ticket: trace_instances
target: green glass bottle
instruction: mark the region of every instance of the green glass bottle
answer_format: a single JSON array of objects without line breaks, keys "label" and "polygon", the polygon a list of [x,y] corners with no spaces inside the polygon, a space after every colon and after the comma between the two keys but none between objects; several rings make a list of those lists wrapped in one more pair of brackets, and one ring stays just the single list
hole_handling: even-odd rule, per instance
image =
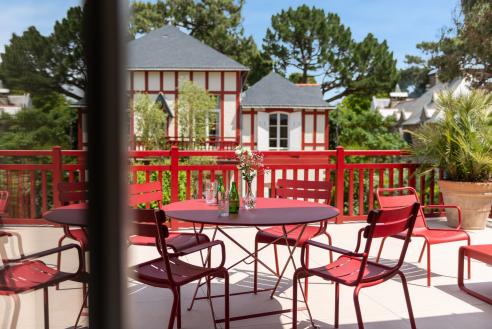
[{"label": "green glass bottle", "polygon": [[229,213],[232,214],[237,214],[239,211],[239,205],[240,207],[239,200],[239,196],[235,182],[232,182],[232,186],[229,195]]},{"label": "green glass bottle", "polygon": [[217,203],[218,203],[224,198],[225,194],[225,189],[223,184],[222,177],[218,177],[218,182],[216,196]]}]

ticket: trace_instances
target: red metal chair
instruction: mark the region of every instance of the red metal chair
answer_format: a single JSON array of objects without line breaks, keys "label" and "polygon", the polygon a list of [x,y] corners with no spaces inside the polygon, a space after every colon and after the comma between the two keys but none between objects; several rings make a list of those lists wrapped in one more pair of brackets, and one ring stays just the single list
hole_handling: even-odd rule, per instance
[{"label": "red metal chair", "polygon": [[468,288],[464,284],[464,259],[466,256],[470,262],[470,257],[486,264],[492,265],[492,244],[488,244],[484,245],[480,245],[464,246],[460,247],[459,252],[458,279],[458,284],[460,288],[467,293],[489,304],[492,304],[492,298],[486,296]]},{"label": "red metal chair", "polygon": [[[309,181],[278,179],[277,184],[276,193],[279,198],[287,198],[308,200],[312,199],[316,202],[323,201],[323,203],[329,204],[331,199],[332,182],[328,181]],[[296,229],[296,225],[291,225],[284,227],[288,237],[287,240],[290,247],[295,245],[302,246],[308,240],[321,235],[326,235],[329,245],[333,244],[330,234],[326,231],[327,225],[327,221],[323,221],[319,225],[307,226],[304,231],[300,240],[296,240],[299,236],[301,228]],[[257,231],[255,241],[255,255],[258,256],[258,247],[259,243],[267,244],[272,243],[274,247],[275,262],[277,275],[279,274],[279,265],[278,260],[277,245],[287,245],[284,235],[282,227],[276,226]],[[257,284],[258,262],[255,258],[254,263],[254,292],[257,293]],[[307,295],[308,279],[305,283],[306,297]],[[309,255],[309,246],[306,250],[307,262]],[[332,254],[330,251],[330,261],[332,261]]]},{"label": "red metal chair", "polygon": [[[130,273],[131,277],[140,282],[151,286],[170,289],[173,294],[173,301],[170,319],[168,325],[168,329],[172,329],[174,324],[175,318],[177,318],[177,327],[181,329],[181,299],[180,288],[184,285],[204,278],[208,280],[211,277],[219,277],[224,278],[225,290],[225,328],[229,329],[229,278],[227,270],[224,266],[225,260],[225,248],[222,241],[215,241],[193,246],[193,247],[182,250],[174,254],[168,254],[167,240],[169,233],[166,223],[166,218],[164,210],[136,209],[134,217],[134,233],[140,236],[154,237],[158,243],[156,245],[161,257],[137,265],[130,268]],[[209,250],[207,258],[210,259],[211,248],[215,246],[220,246],[222,255],[220,265],[212,268],[209,262],[207,266],[198,266],[182,261],[179,257],[205,250]]]},{"label": "red metal chair", "polygon": [[[453,205],[429,205],[422,206],[418,213],[414,231],[412,237],[422,237],[425,241],[419,257],[419,263],[422,259],[423,255],[426,245],[427,247],[427,285],[430,286],[431,282],[431,245],[436,244],[447,243],[461,241],[467,241],[467,244],[470,245],[470,238],[467,232],[461,229],[461,209]],[[392,209],[413,204],[415,202],[420,202],[416,190],[411,187],[403,187],[399,188],[377,188],[377,199],[382,209]],[[457,229],[436,229],[428,227],[423,210],[427,208],[434,209],[439,209],[452,208],[457,210],[459,223]],[[383,237],[377,257],[376,261],[379,261],[386,238]],[[404,239],[405,233],[392,236],[395,238]],[[468,273],[470,277],[470,260],[468,263]]]},{"label": "red metal chair", "polygon": [[[12,297],[17,307],[18,301],[16,299],[18,294],[36,290],[43,289],[44,299],[44,328],[49,329],[49,310],[48,287],[57,285],[61,282],[69,280],[79,281],[82,273],[83,255],[81,248],[76,243],[63,246],[36,253],[13,260],[12,259],[0,269],[0,295]],[[76,272],[72,273],[64,272],[46,265],[40,258],[57,253],[60,253],[70,249],[77,249],[79,260],[79,266]],[[17,320],[15,314],[19,312],[14,310],[13,326]]]},{"label": "red metal chair", "polygon": [[[88,188],[86,183],[82,182],[62,182],[58,184],[59,196],[60,202],[64,205],[75,203],[86,203],[88,199]],[[64,235],[58,240],[58,247],[60,247],[65,239],[69,238],[78,242],[84,254],[89,250],[88,238],[86,230],[82,228],[72,228],[67,225],[63,225]],[[57,260],[57,270],[60,271],[61,261],[61,253],[58,253]],[[82,269],[84,273],[86,271],[85,260],[84,256],[82,264]],[[87,283],[83,281],[83,290],[85,295],[87,289]],[[57,285],[57,289],[59,289],[59,285]]]},{"label": "red metal chair", "polygon": [[9,192],[7,191],[0,191],[0,219],[6,214],[6,210],[9,194]]},{"label": "red metal chair", "polygon": [[[131,184],[128,186],[129,200],[129,206],[136,207],[142,204],[150,205],[154,202],[160,209],[162,201],[162,186],[160,182],[148,182],[150,183],[136,184]],[[210,240],[207,235],[201,233],[203,226],[202,226],[198,233],[183,233],[171,232],[166,240],[167,246],[175,252],[192,247],[198,244],[210,242]],[[155,246],[156,242],[154,236],[145,236],[133,235],[128,238],[129,245],[150,246]]]},{"label": "red metal chair", "polygon": [[[312,241],[307,241],[302,248],[302,267],[296,270],[293,277],[294,286],[293,293],[293,328],[297,329],[297,285],[300,278],[314,275],[326,280],[335,281],[335,328],[338,328],[339,320],[339,284],[356,287],[353,295],[358,325],[360,329],[364,328],[358,296],[361,289],[377,285],[386,281],[396,275],[400,277],[402,283],[412,329],[416,329],[406,278],[400,268],[403,263],[419,208],[419,202],[412,205],[390,210],[371,210],[366,221],[369,225],[359,231],[357,244],[354,252]],[[384,265],[368,260],[373,238],[387,237],[404,232],[405,238],[397,264],[393,266]],[[308,245],[335,252],[341,255],[337,260],[325,266],[310,269],[304,261],[304,258]],[[361,234],[366,240],[364,251],[360,254],[359,249],[361,243]]]}]

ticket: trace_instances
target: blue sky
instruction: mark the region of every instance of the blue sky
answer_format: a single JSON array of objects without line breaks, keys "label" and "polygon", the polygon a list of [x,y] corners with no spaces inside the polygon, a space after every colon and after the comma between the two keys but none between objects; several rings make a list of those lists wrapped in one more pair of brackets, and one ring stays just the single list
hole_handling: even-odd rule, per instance
[{"label": "blue sky", "polygon": [[[380,40],[386,39],[398,62],[398,66],[402,66],[404,55],[417,53],[415,46],[418,42],[426,40],[435,40],[438,36],[442,27],[451,24],[452,11],[456,8],[459,0],[310,0],[306,1],[294,0],[247,0],[243,12],[245,32],[252,35],[259,45],[270,23],[270,16],[290,6],[295,7],[302,4],[319,7],[338,14],[341,18],[342,23],[350,27],[354,37],[358,40],[362,39],[367,33],[371,32]],[[68,7],[79,4],[79,0],[0,0],[0,52],[2,52],[5,44],[9,41],[12,33],[21,34],[29,25],[34,25],[44,34],[50,34],[55,21],[63,18]]]}]

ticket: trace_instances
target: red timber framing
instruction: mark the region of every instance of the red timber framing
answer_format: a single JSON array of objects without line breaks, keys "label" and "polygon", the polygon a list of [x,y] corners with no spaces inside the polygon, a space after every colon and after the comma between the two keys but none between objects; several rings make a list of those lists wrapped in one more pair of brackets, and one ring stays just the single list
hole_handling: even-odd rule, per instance
[{"label": "red timber framing", "polygon": [[[302,137],[301,146],[302,150],[329,150],[329,110],[302,110]],[[317,128],[317,124],[320,117],[324,119],[323,133],[324,137],[322,142],[318,141],[317,136],[318,132]],[[306,117],[312,116],[312,136],[311,140],[306,140],[306,133],[307,129],[306,125]]]},{"label": "red timber framing", "polygon": [[[414,175],[418,164],[410,163],[406,152],[398,150],[346,150],[339,146],[336,150],[322,151],[263,151],[265,164],[269,169],[269,173],[259,175],[254,183],[258,197],[276,197],[275,181],[282,178],[332,181],[334,186],[333,205],[341,210],[342,215],[337,218],[338,223],[349,220],[364,220],[369,210],[375,207],[375,187],[386,187],[413,186],[420,194],[420,198],[426,204],[438,204],[442,202],[437,183],[440,172],[430,172],[427,176],[417,180]],[[50,150],[27,151],[23,150],[0,150],[0,155],[4,160],[0,165],[0,190],[9,190],[10,196],[7,212],[8,216],[0,220],[5,224],[47,224],[40,219],[42,212],[59,205],[55,186],[62,181],[74,182],[86,180],[85,157],[87,151],[77,150],[62,150],[57,146]],[[229,185],[232,180],[239,181],[240,175],[233,161],[234,151],[185,151],[174,147],[170,150],[152,151],[130,151],[129,183],[142,183],[156,180],[163,182],[164,186],[170,186],[170,190],[164,192],[169,197],[164,200],[177,201],[181,198],[201,197],[206,182],[222,176],[225,184]],[[188,164],[180,160],[181,158],[211,157],[216,159],[216,164]],[[160,165],[149,164],[149,160],[158,158],[163,160]],[[355,156],[362,162],[353,163],[349,160]],[[178,183],[185,178],[186,184]],[[172,224],[182,227],[181,223]]]},{"label": "red timber framing", "polygon": [[[329,110],[312,110],[302,109],[301,126],[301,150],[329,150]],[[253,149],[255,149],[257,144],[255,141],[255,117],[257,114],[257,110],[253,108],[245,110],[240,113],[244,116],[249,115],[251,132],[249,146]],[[308,141],[306,138],[306,116],[312,116],[313,127],[312,138]],[[317,128],[316,130],[317,122],[320,117],[324,118],[323,135],[323,142],[317,141]],[[272,113],[279,112],[290,113],[294,112],[294,109],[288,108],[271,108],[263,110],[267,113]]]},{"label": "red timber framing", "polygon": [[[204,72],[205,88],[210,94],[218,96],[220,100],[219,108],[220,112],[220,132],[219,141],[213,141],[211,144],[219,145],[220,149],[228,148],[232,144],[236,145],[240,143],[241,134],[240,107],[240,96],[242,88],[242,79],[241,72],[237,71],[208,71],[204,70],[198,71],[169,71],[165,70],[155,71],[143,71],[134,70],[129,71],[130,81],[129,91],[130,109],[130,131],[134,132],[134,117],[133,106],[134,96],[137,92],[152,95],[162,94],[174,96],[174,123],[172,128],[174,135],[170,140],[178,140],[179,133],[178,120],[179,113],[178,112],[177,103],[179,96],[179,75],[184,72],[188,72],[190,81],[194,81],[194,72]],[[235,96],[235,118],[236,128],[233,136],[224,137],[225,113],[225,95],[231,95]],[[225,85],[225,72],[234,72],[235,76],[235,82],[236,86],[235,90],[226,90]],[[219,72],[219,83],[220,85],[219,90],[209,90],[209,86],[210,72]],[[159,89],[150,89],[149,78],[150,73],[159,73]],[[174,76],[174,88],[171,89],[166,87],[164,76],[165,73],[172,73]],[[135,73],[143,74],[143,88],[137,90],[135,82]],[[131,141],[131,148],[135,150],[136,143],[134,134],[132,132]]]}]

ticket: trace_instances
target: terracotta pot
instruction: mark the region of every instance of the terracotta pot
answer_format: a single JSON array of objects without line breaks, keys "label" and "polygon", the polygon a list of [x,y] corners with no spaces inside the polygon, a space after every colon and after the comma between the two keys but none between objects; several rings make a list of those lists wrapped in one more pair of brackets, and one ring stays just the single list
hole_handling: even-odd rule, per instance
[{"label": "terracotta pot", "polygon": [[[463,182],[459,182],[444,180],[439,180],[439,187],[443,197],[444,204],[451,205],[456,205],[460,207],[462,211],[462,228],[468,230],[473,230],[484,229],[491,209],[492,201],[492,182],[479,183]],[[446,210],[448,225],[455,228],[458,224],[458,215],[456,210]]]}]

